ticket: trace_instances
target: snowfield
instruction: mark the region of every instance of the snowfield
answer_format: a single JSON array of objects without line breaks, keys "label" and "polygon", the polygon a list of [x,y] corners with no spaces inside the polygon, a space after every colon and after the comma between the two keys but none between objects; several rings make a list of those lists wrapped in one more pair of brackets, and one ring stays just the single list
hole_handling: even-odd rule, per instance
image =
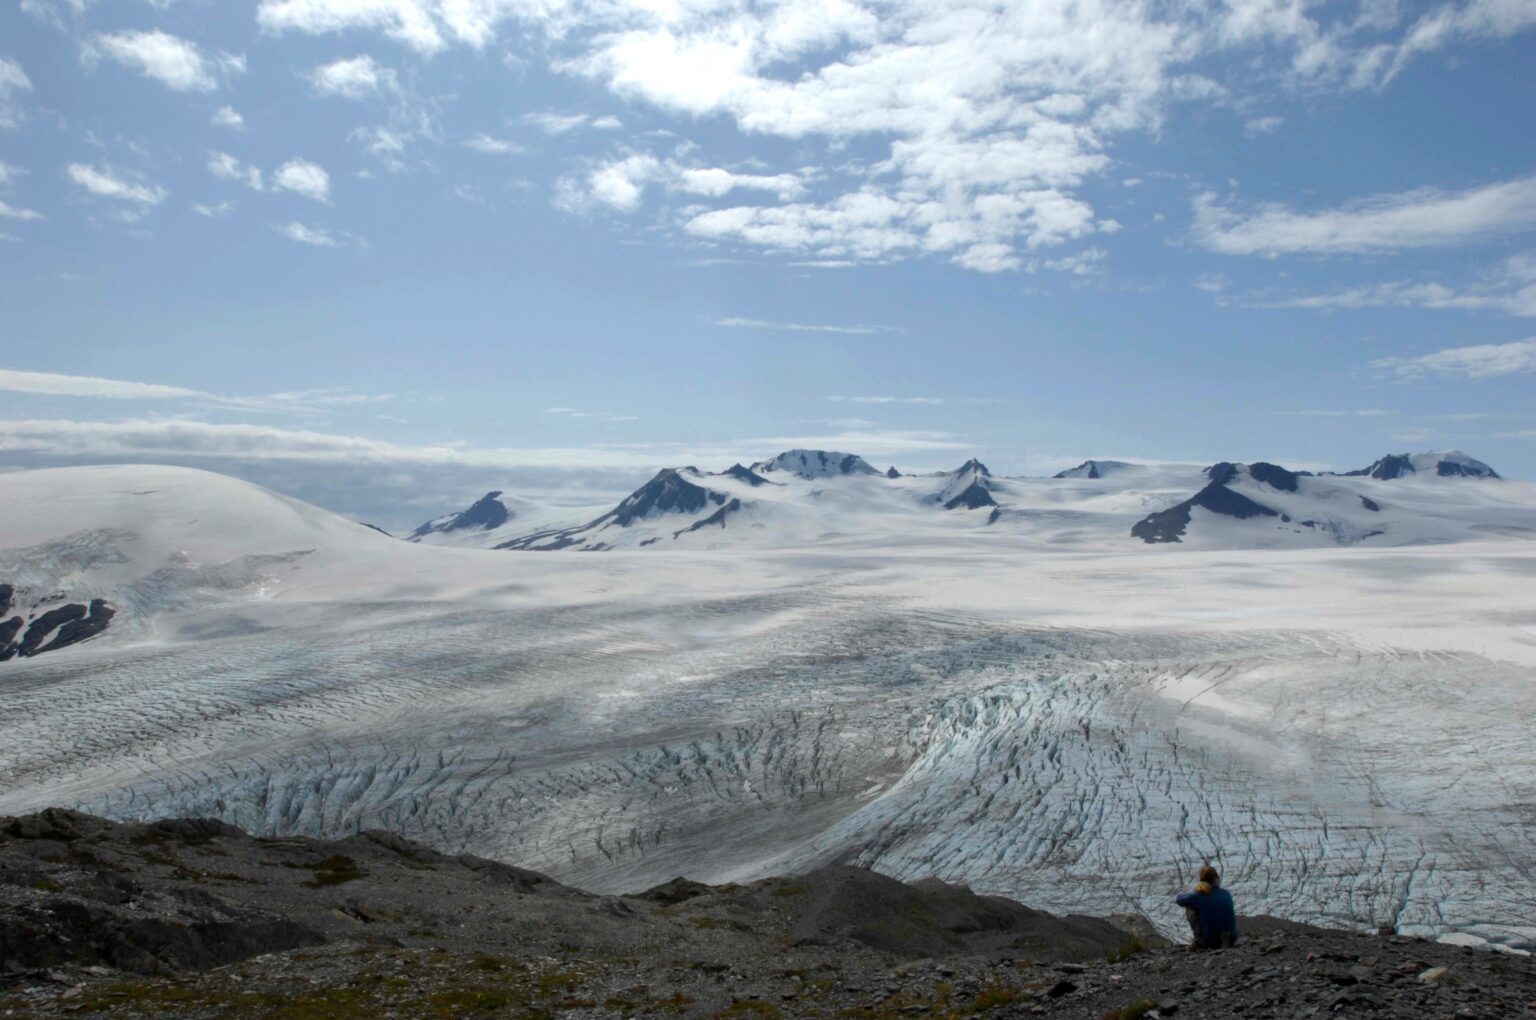
[{"label": "snowfield", "polygon": [[[1200,467],[1116,467],[1099,478],[980,479],[999,505],[942,509],[958,478],[796,469],[781,461],[761,485],[723,474],[688,478],[742,504],[719,528],[685,529],[728,504],[636,517],[603,552],[525,552],[410,544],[223,475],[163,467],[76,468],[0,474],[0,579],[26,598],[106,599],[120,611],[105,633],[58,652],[0,663],[0,814],[64,805],[125,819],[210,814],[262,833],[333,836],[383,826],[443,849],[495,856],[597,890],[633,890],[680,874],[717,883],[849,859],[905,879],[934,875],[1055,911],[1144,912],[1174,932],[1184,923],[1168,900],[1205,858],[1217,862],[1244,911],[1533,948],[1536,882],[1536,485],[1478,477],[1307,477],[1290,493],[1240,471],[1229,486],[1278,514],[1237,520],[1195,505],[1183,541],[1151,545],[1129,536],[1134,522],[1187,500],[1211,481]],[[682,534],[644,547],[633,538]]]}]

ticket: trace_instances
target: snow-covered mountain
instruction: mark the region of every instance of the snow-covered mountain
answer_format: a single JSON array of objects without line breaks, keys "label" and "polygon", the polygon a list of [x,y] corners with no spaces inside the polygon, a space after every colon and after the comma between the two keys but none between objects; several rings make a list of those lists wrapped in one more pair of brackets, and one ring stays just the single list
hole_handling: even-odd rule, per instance
[{"label": "snow-covered mountain", "polygon": [[875,475],[881,473],[861,458],[852,454],[814,450],[795,449],[786,451],[767,461],[760,462],[752,466],[753,471],[764,476],[779,472],[785,472],[807,479],[854,475]]},{"label": "snow-covered mountain", "polygon": [[990,471],[978,460],[973,458],[949,475],[943,489],[933,498],[947,510],[964,509],[979,509],[983,507],[994,507],[998,505],[992,493],[993,479]]},{"label": "snow-covered mountain", "polygon": [[1279,545],[1402,545],[1474,540],[1490,534],[1536,535],[1523,490],[1505,487],[1490,467],[1457,451],[1381,457],[1372,467],[1339,475],[1294,472],[1267,462],[1215,464],[1205,471],[1206,484],[1191,496],[1163,510],[1146,515],[1131,528],[1131,535],[1149,544],[1184,542],[1231,547],[1265,547]]},{"label": "snow-covered mountain", "polygon": [[511,495],[501,490],[492,490],[464,509],[444,514],[425,522],[405,537],[409,542],[432,545],[487,549],[503,544],[513,538],[537,531],[567,527],[590,518],[599,509],[590,506],[564,507],[546,505]]},{"label": "snow-covered mountain", "polygon": [[1423,473],[1443,477],[1472,477],[1496,479],[1500,477],[1490,466],[1457,450],[1450,450],[1416,454],[1392,454],[1380,458],[1369,467],[1348,472],[1351,477],[1363,475],[1382,480],[1390,480]]},{"label": "snow-covered mountain", "polygon": [[1094,460],[1090,459],[1075,467],[1061,471],[1052,477],[1056,479],[1078,478],[1099,479],[1117,470],[1133,466],[1125,462],[1113,460]]},{"label": "snow-covered mountain", "polygon": [[999,478],[975,458],[946,473],[880,472],[854,454],[793,449],[747,468],[739,464],[716,474],[689,467],[666,469],[617,505],[578,523],[567,519],[550,526],[520,529],[506,522],[484,546],[521,551],[656,549],[804,548],[821,544],[897,543],[930,535],[968,535],[978,541],[1068,546],[1190,543],[1231,548],[1260,548],[1278,545],[1390,545],[1470,540],[1494,534],[1536,534],[1536,515],[1526,486],[1505,486],[1489,468],[1462,454],[1422,454],[1398,459],[1420,468],[1383,479],[1362,471],[1343,475],[1314,475],[1263,462],[1213,465],[1139,465],[1115,461],[1091,461],[1051,478]]}]

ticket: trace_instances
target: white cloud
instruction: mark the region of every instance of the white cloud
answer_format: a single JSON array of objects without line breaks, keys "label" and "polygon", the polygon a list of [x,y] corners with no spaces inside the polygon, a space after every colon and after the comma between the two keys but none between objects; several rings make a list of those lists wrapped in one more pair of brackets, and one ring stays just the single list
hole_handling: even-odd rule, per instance
[{"label": "white cloud", "polygon": [[767,457],[789,448],[852,449],[869,456],[969,449],[971,444],[947,432],[852,430],[828,434],[744,438],[718,444],[610,444],[573,447],[511,448],[479,448],[458,444],[407,444],[356,436],[250,424],[217,424],[185,419],[139,419],[117,422],[62,420],[0,420],[0,451],[41,453],[54,457],[157,457],[233,458],[252,462],[288,460],[336,465],[359,464],[452,464],[494,468],[539,467],[570,469],[613,468],[647,470],[682,464],[728,464],[757,452]]},{"label": "white cloud", "polygon": [[588,124],[590,115],[583,113],[565,115],[547,111],[525,114],[522,120],[548,135],[559,135],[568,133]]},{"label": "white cloud", "polygon": [[224,409],[250,412],[312,415],[336,408],[352,408],[387,402],[393,399],[392,394],[366,394],[326,389],[291,391],[249,396],[220,395],[186,387],[65,374],[0,369],[0,390],[41,395],[112,399],[191,401]]},{"label": "white cloud", "polygon": [[1275,412],[1280,415],[1302,417],[1327,417],[1331,418],[1346,417],[1382,417],[1396,415],[1396,411],[1381,409],[1331,410],[1307,409],[1309,410],[1281,411]]},{"label": "white cloud", "polygon": [[1080,276],[1092,276],[1103,272],[1102,264],[1108,257],[1108,251],[1095,246],[1073,255],[1052,259],[1031,260],[1025,267],[1028,273],[1035,273],[1041,270],[1047,270]]},{"label": "white cloud", "polygon": [[847,325],[829,324],[812,324],[770,321],[738,317],[730,317],[716,320],[715,324],[722,327],[795,332],[806,332],[857,335],[868,335],[905,332],[902,328],[888,325],[854,324]]},{"label": "white cloud", "polygon": [[[1234,0],[1217,4],[1157,4],[1141,0],[951,0],[931,4],[843,0],[654,3],[605,0],[259,0],[257,21],[266,33],[379,32],[425,55],[453,46],[488,48],[507,25],[548,54],[555,69],[596,82],[620,99],[697,119],[726,119],[747,139],[767,137],[829,155],[812,199],[786,182],[733,185],[733,193],[756,192],[731,209],[673,208],[657,222],[702,242],[765,250],[820,264],[935,256],[976,271],[1001,272],[1041,260],[1040,250],[1114,229],[1089,203],[1082,186],[1113,168],[1111,148],[1127,132],[1157,131],[1175,104],[1271,99],[1276,89],[1377,87],[1418,56],[1455,45],[1509,37],[1536,24],[1536,8],[1524,0],[1464,0],[1436,3],[1412,21],[1394,0],[1329,5],[1308,0]],[[1325,224],[1283,209],[1240,216],[1210,203],[1202,226],[1213,247],[1266,253],[1312,228],[1322,231],[1324,250],[1396,250],[1467,233],[1463,227],[1392,226],[1374,209],[1340,209],[1323,220],[1370,212],[1374,221]],[[665,182],[625,155],[558,182],[559,205],[572,210],[641,208],[645,188]],[[405,169],[404,146],[423,131],[395,122],[354,135],[392,170]],[[621,126],[614,116],[545,112],[527,121],[547,134]],[[1249,120],[1250,133],[1274,129],[1272,116]],[[669,182],[672,193],[720,196]]]},{"label": "white cloud", "polygon": [[295,242],[316,247],[337,247],[342,243],[335,235],[323,228],[310,226],[298,221],[291,221],[276,228],[282,235]]},{"label": "white cloud", "polygon": [[609,131],[622,129],[624,125],[620,119],[611,115],[605,115],[592,120],[590,126],[595,130]]},{"label": "white cloud", "polygon": [[1284,117],[1276,115],[1270,115],[1251,119],[1245,122],[1244,129],[1245,133],[1250,136],[1256,136],[1270,134],[1278,130],[1284,124]]},{"label": "white cloud", "polygon": [[211,122],[214,126],[230,130],[238,131],[243,129],[245,124],[243,116],[230,106],[222,106],[211,117]]},{"label": "white cloud", "polygon": [[1217,294],[1229,289],[1231,281],[1225,274],[1217,273],[1206,273],[1198,275],[1193,284],[1197,289],[1210,293]]},{"label": "white cloud", "polygon": [[774,192],[784,202],[797,197],[805,190],[799,177],[793,174],[761,175],[735,173],[718,167],[684,169],[679,173],[675,186],[676,190],[713,197],[721,197],[735,190],[754,190]]},{"label": "white cloud", "polygon": [[558,406],[547,408],[546,413],[574,419],[592,419],[611,422],[631,422],[640,420],[638,416],[617,414],[609,412],[587,411],[571,407]]},{"label": "white cloud", "polygon": [[91,377],[27,371],[0,369],[0,390],[45,395],[92,397],[114,399],[178,399],[201,396],[198,391],[181,387]]},{"label": "white cloud", "polygon": [[306,75],[316,94],[352,100],[362,100],[383,91],[394,91],[397,87],[395,72],[377,64],[370,55],[366,54],[347,59],[342,59],[315,68]]},{"label": "white cloud", "polygon": [[1501,344],[1482,344],[1449,348],[1420,356],[1407,358],[1395,357],[1378,359],[1370,363],[1373,368],[1407,379],[1433,375],[1461,376],[1474,379],[1480,379],[1536,372],[1536,337],[1525,340]]},{"label": "white cloud", "polygon": [[330,177],[323,167],[303,159],[292,159],[282,165],[272,176],[272,185],[275,189],[288,190],[317,201],[324,202],[329,201]]},{"label": "white cloud", "polygon": [[129,179],[119,175],[112,167],[70,163],[65,168],[66,175],[75,183],[95,196],[151,206],[159,204],[168,194],[165,189],[142,181]]},{"label": "white cloud", "polygon": [[0,57],[0,128],[9,128],[17,126],[23,120],[23,113],[20,94],[32,91],[32,83],[20,65],[6,57]]},{"label": "white cloud", "polygon": [[869,396],[849,396],[835,395],[828,397],[830,401],[870,405],[904,404],[915,405],[941,405],[946,402],[943,398],[925,397]]},{"label": "white cloud", "polygon": [[27,221],[41,220],[44,216],[34,210],[26,208],[13,206],[0,199],[0,218],[6,218]]},{"label": "white cloud", "polygon": [[229,201],[225,201],[213,205],[201,203],[194,203],[193,210],[199,215],[209,218],[220,218],[232,212],[236,207],[236,203]]},{"label": "white cloud", "polygon": [[219,179],[244,184],[254,190],[260,191],[264,189],[263,175],[258,168],[243,163],[233,155],[219,151],[209,152],[206,165],[209,172]]},{"label": "white cloud", "polygon": [[1508,258],[1492,271],[1486,272],[1470,284],[1454,286],[1432,281],[1393,281],[1320,294],[1305,294],[1258,302],[1263,307],[1310,308],[1322,309],[1388,307],[1415,307],[1439,310],[1491,310],[1524,317],[1536,317],[1536,253],[1528,252]]},{"label": "white cloud", "polygon": [[462,144],[473,151],[489,155],[508,155],[520,153],[525,151],[521,145],[483,133],[478,133],[465,139]]},{"label": "white cloud", "polygon": [[22,176],[29,172],[25,169],[0,159],[0,188],[10,188]]},{"label": "white cloud", "polygon": [[148,31],[128,31],[96,36],[83,52],[89,61],[102,55],[175,91],[211,91],[218,87],[221,76],[243,73],[245,66],[244,58],[222,53],[212,57],[206,56],[194,42],[158,30]]},{"label": "white cloud", "polygon": [[[425,54],[441,50],[446,43],[426,3],[415,0],[262,0],[257,9],[257,21],[263,30],[275,33],[290,31],[319,34],[358,29],[375,29]],[[477,5],[476,0],[444,0],[444,5],[467,10]]]},{"label": "white cloud", "polygon": [[1458,43],[1505,39],[1536,25],[1536,6],[1519,0],[1470,0],[1461,4],[1448,3],[1439,5],[1421,16],[1398,42],[1377,44],[1358,56],[1353,82],[1358,87],[1379,87],[1388,83],[1416,58]]},{"label": "white cloud", "polygon": [[1536,177],[1525,177],[1456,192],[1430,188],[1373,196],[1330,210],[1305,214],[1272,204],[1246,216],[1219,205],[1210,193],[1196,197],[1193,236],[1197,243],[1210,250],[1231,255],[1335,254],[1380,253],[1463,244],[1523,231],[1536,225]]}]

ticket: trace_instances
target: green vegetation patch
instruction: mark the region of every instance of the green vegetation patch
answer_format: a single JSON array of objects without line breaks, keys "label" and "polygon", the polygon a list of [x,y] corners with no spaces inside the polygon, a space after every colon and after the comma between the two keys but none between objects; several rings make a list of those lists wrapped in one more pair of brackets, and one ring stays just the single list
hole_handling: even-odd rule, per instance
[{"label": "green vegetation patch", "polygon": [[334,855],[312,864],[306,866],[314,873],[312,878],[301,883],[306,887],[317,888],[337,885],[356,880],[367,876],[368,872],[360,868],[356,861],[346,855]]},{"label": "green vegetation patch", "polygon": [[1105,956],[1109,964],[1117,964],[1134,956],[1147,952],[1150,948],[1144,940],[1139,936],[1131,939],[1115,949],[1109,951]]}]

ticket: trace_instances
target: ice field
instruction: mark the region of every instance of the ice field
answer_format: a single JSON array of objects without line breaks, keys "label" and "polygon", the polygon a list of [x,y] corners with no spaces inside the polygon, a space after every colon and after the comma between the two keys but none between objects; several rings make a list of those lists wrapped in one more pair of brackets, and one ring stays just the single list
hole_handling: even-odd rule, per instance
[{"label": "ice field", "polygon": [[406,543],[231,478],[183,469],[114,467],[0,474],[0,579],[28,592],[108,599],[120,612],[107,632],[76,647],[0,664],[0,814],[64,805],[123,818],[210,814],[262,832],[334,835],[383,826],[444,849],[494,856],[596,890],[632,890],[679,875],[720,882],[848,859],[906,879],[934,875],[1049,909],[1105,914],[1141,910],[1171,930],[1184,923],[1167,901],[1205,858],[1216,861],[1244,912],[1481,939],[1531,949],[1536,935],[1536,486],[1480,478],[1332,479],[1314,491],[1358,517],[1363,492],[1397,525],[1398,544],[1327,540],[1270,522],[1192,522],[1189,543],[1151,546],[1128,537],[1130,524],[1195,492],[1198,472],[1171,470],[1135,480],[999,482],[1003,510],[905,515],[891,489],[866,521],[850,515],[882,477],[816,483],[817,530],[781,488],[757,515],[784,530],[733,546],[730,524],[697,543],[591,552],[490,551]]}]

